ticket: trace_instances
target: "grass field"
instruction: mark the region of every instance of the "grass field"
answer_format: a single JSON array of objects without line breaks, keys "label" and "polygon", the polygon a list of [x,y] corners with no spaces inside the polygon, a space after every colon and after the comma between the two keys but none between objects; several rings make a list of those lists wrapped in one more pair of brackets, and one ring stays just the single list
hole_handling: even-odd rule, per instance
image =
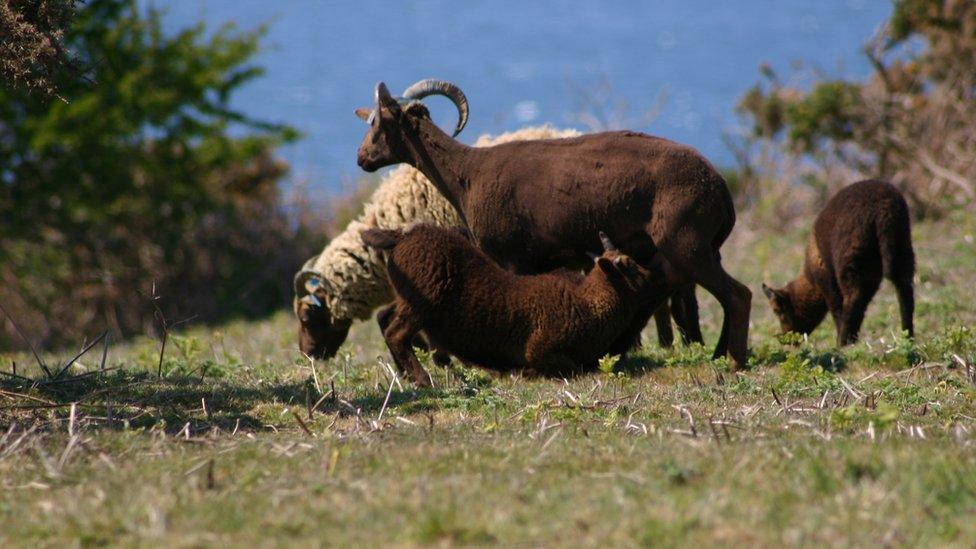
[{"label": "grass field", "polygon": [[[146,339],[111,345],[101,374],[102,345],[96,346],[59,378],[48,382],[29,355],[0,357],[0,371],[18,373],[0,378],[0,546],[280,544],[302,546],[364,544],[688,545],[705,543],[974,546],[976,540],[976,330],[976,219],[963,214],[914,228],[918,260],[916,343],[900,338],[894,291],[885,283],[871,306],[858,345],[839,351],[833,348],[833,325],[828,321],[808,339],[781,340],[758,283],[782,283],[800,268],[804,232],[753,233],[742,222],[724,249],[726,267],[754,290],[750,371],[733,375],[704,348],[657,349],[653,330],[645,334],[646,350],[604,372],[567,381],[499,379],[475,370],[432,368],[437,388],[420,392],[392,382],[386,350],[373,322],[357,325],[339,359],[311,364],[295,351],[295,325],[289,312],[264,321],[175,331],[169,338],[159,377],[159,341]],[[713,299],[699,292],[707,342],[714,343],[720,317]]]}]

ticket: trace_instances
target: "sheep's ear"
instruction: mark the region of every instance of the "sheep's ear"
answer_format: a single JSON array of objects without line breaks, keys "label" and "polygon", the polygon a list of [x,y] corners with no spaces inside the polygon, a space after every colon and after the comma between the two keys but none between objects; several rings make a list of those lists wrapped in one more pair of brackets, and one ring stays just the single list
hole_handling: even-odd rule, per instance
[{"label": "sheep's ear", "polygon": [[764,283],[762,285],[762,290],[768,299],[775,299],[776,295],[775,291]]},{"label": "sheep's ear", "polygon": [[361,107],[354,110],[357,117],[364,121],[368,121],[373,110],[372,108]]},{"label": "sheep's ear", "polygon": [[401,111],[399,103],[396,99],[393,98],[385,84],[383,82],[379,82],[376,88],[375,97],[378,107],[381,106],[385,107],[393,113],[398,113]]},{"label": "sheep's ear", "polygon": [[428,108],[424,104],[419,101],[412,101],[405,106],[405,112],[409,115],[420,118],[425,118],[430,119],[430,114]]}]

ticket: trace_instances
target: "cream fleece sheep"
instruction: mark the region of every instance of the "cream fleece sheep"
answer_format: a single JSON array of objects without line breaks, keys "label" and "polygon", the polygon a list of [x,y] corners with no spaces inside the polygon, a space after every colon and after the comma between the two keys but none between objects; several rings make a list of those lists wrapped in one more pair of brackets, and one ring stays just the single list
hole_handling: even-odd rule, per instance
[{"label": "cream fleece sheep", "polygon": [[[335,319],[362,320],[370,317],[374,309],[393,300],[393,295],[380,256],[363,245],[360,235],[362,230],[375,227],[391,229],[418,222],[431,223],[440,226],[458,226],[462,223],[457,212],[419,171],[409,165],[401,165],[388,173],[370,198],[361,216],[349,224],[343,232],[332,239],[320,254],[309,259],[295,278],[296,303],[308,293],[304,285],[305,276],[314,275],[319,277],[325,293],[323,304]],[[526,128],[496,136],[484,135],[476,141],[475,146],[488,146],[512,141],[572,137],[580,135],[576,130],[560,130],[547,126]]]}]

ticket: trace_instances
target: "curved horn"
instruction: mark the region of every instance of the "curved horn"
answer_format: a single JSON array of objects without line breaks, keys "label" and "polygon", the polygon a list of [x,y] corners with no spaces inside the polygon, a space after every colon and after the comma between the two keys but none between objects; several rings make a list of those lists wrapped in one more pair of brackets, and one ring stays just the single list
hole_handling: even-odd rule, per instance
[{"label": "curved horn", "polygon": [[603,231],[599,231],[599,236],[605,252],[614,252],[619,251],[617,247],[612,243],[607,235]]},{"label": "curved horn", "polygon": [[405,99],[414,99],[419,100],[432,95],[442,95],[450,99],[456,107],[459,113],[459,118],[453,136],[457,136],[465,126],[468,118],[469,112],[468,102],[466,97],[459,87],[452,83],[446,81],[433,79],[426,79],[415,83],[407,88],[401,96]]}]

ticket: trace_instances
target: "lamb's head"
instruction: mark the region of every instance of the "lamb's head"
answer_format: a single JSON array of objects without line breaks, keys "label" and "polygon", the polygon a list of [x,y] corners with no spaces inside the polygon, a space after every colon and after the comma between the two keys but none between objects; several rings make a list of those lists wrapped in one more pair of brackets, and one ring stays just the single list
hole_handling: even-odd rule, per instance
[{"label": "lamb's head", "polygon": [[294,309],[299,321],[299,347],[301,352],[314,358],[325,359],[333,357],[345,340],[351,325],[351,319],[335,319],[328,307],[326,297],[329,288],[315,272],[304,270],[295,275],[295,296]]},{"label": "lamb's head", "polygon": [[783,288],[774,288],[762,283],[762,289],[764,294],[767,298],[774,313],[779,321],[783,335],[790,332],[803,333],[810,333],[810,329],[804,330],[801,322],[796,313],[790,290],[789,285]]},{"label": "lamb's head", "polygon": [[400,97],[396,98],[391,95],[383,82],[378,83],[375,92],[375,107],[357,109],[355,113],[369,124],[369,128],[358,151],[357,160],[359,167],[368,172],[372,172],[383,167],[408,161],[409,157],[408,142],[417,138],[418,120],[430,120],[429,110],[419,100],[432,95],[442,95],[450,99],[458,109],[459,119],[453,135],[456,136],[465,126],[468,116],[468,104],[465,96],[458,86],[446,81],[427,79],[418,82],[407,88]]},{"label": "lamb's head", "polygon": [[631,257],[620,251],[602,231],[599,235],[604,250],[601,256],[592,255],[597,268],[591,271],[592,276],[601,276],[620,293],[629,296],[642,296],[648,291],[655,279],[654,273],[640,264]]}]

